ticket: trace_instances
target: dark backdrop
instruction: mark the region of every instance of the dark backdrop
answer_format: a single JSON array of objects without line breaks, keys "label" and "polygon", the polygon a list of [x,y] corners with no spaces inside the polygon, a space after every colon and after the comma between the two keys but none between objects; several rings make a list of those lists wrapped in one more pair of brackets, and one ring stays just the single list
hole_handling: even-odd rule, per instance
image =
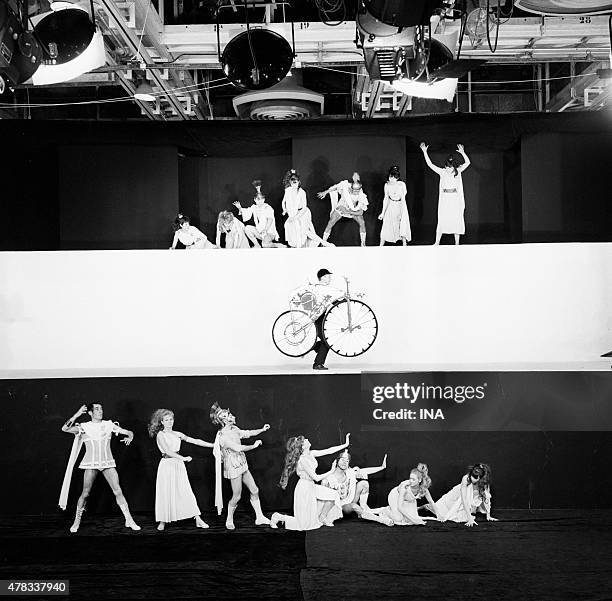
[{"label": "dark backdrop", "polygon": [[[417,118],[362,121],[319,121],[275,124],[227,121],[176,123],[86,123],[1,120],[0,125],[0,159],[3,169],[2,207],[5,218],[0,250],[49,250],[65,248],[132,248],[167,247],[171,239],[170,222],[177,208],[189,214],[212,237],[218,211],[235,200],[249,200],[251,179],[262,177],[272,205],[278,207],[283,194],[278,180],[297,158],[295,148],[308,143],[329,170],[331,180],[344,175],[349,162],[367,172],[368,168],[357,160],[364,155],[372,169],[371,195],[376,198],[388,167],[386,152],[379,154],[380,140],[404,139],[406,150],[403,168],[406,177],[414,243],[432,243],[437,209],[437,177],[426,168],[417,145],[423,140],[430,144],[431,155],[438,164],[461,142],[474,162],[464,177],[466,196],[466,243],[576,241],[611,241],[612,225],[607,178],[612,147],[612,125],[606,113],[523,114],[514,115],[454,114]],[[335,243],[342,245],[355,243],[354,223],[339,223]],[[368,244],[378,241],[374,212],[368,215]],[[304,164],[308,198],[316,192],[317,180],[308,181],[312,165]],[[314,215],[319,229],[324,216]]]},{"label": "dark backdrop", "polygon": [[[240,427],[253,430],[268,422],[272,428],[260,436],[265,445],[247,455],[266,509],[292,510],[292,488],[284,492],[277,487],[288,436],[306,434],[315,449],[340,444],[349,431],[354,465],[371,466],[379,464],[385,452],[389,452],[388,469],[371,477],[371,506],[385,504],[388,491],[408,475],[411,467],[421,460],[428,463],[433,480],[432,493],[436,498],[458,483],[467,465],[479,460],[492,464],[494,506],[504,508],[612,507],[612,476],[608,466],[612,450],[612,432],[360,432],[360,375],[304,376],[280,376],[200,377],[5,380],[0,382],[3,417],[0,423],[2,439],[0,466],[9,493],[1,496],[0,512],[12,514],[47,514],[56,512],[60,486],[73,438],[60,431],[61,426],[83,403],[96,400],[104,404],[105,416],[136,432],[133,444],[127,448],[115,438],[112,443],[123,488],[134,511],[153,511],[155,478],[159,455],[155,442],[146,435],[146,419],[155,408],[166,407],[175,410],[175,429],[212,442],[217,429],[208,420],[209,407],[215,400],[235,412]],[[187,467],[201,510],[213,509],[214,464],[211,450],[184,444],[182,452],[195,458]],[[114,499],[101,477],[94,490],[89,507],[92,512],[115,513]],[[73,478],[70,501],[70,514],[80,491],[81,475],[77,468]],[[320,459],[319,471],[327,470],[331,462],[331,457]],[[228,486],[225,482],[225,501],[229,498]],[[250,508],[245,494],[243,508]]]}]

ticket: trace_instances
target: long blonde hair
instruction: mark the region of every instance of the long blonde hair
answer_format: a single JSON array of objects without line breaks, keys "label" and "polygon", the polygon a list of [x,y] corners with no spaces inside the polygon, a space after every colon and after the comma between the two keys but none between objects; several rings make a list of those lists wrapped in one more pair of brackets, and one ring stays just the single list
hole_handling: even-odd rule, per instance
[{"label": "long blonde hair", "polygon": [[283,470],[280,478],[279,485],[283,490],[286,489],[287,484],[290,477],[295,471],[298,461],[302,454],[303,450],[304,436],[297,436],[289,439],[286,444],[286,453]]},{"label": "long blonde hair", "polygon": [[416,467],[412,469],[410,473],[413,474],[413,473],[417,475],[419,479],[419,489],[417,494],[420,496],[424,495],[431,485],[432,481],[428,474],[428,468],[427,464],[423,463],[419,463]]},{"label": "long blonde hair", "polygon": [[157,433],[163,429],[162,422],[163,418],[167,415],[174,415],[173,411],[163,408],[154,411],[149,420],[148,429],[149,436],[153,438],[157,435]]}]

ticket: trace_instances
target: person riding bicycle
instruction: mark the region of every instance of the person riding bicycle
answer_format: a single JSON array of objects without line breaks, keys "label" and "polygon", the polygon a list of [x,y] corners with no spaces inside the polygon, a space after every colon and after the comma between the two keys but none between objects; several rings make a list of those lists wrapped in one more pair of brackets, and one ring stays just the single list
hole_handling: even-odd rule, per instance
[{"label": "person riding bicycle", "polygon": [[311,317],[315,325],[318,339],[311,350],[316,352],[313,369],[318,370],[327,370],[324,364],[330,348],[325,339],[322,332],[323,319],[326,311],[331,305],[335,301],[345,297],[345,291],[330,285],[332,273],[328,270],[322,267],[317,273],[317,281],[308,283],[293,292],[290,299],[290,303],[304,305],[307,295],[311,296],[308,299],[311,311]]}]

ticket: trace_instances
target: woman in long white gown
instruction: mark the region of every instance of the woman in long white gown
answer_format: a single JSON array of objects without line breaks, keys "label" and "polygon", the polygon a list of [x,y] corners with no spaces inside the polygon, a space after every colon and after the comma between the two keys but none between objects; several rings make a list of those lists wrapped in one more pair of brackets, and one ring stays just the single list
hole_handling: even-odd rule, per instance
[{"label": "woman in long white gown", "polygon": [[491,476],[491,469],[487,464],[479,463],[470,467],[467,472],[462,478],[461,483],[455,486],[435,503],[427,506],[429,510],[435,512],[441,522],[452,521],[466,524],[469,528],[477,524],[473,514],[478,513],[484,514],[487,521],[498,521],[491,514],[491,494],[490,490]]},{"label": "woman in long white gown", "polygon": [[457,246],[461,235],[465,234],[465,223],[464,219],[465,201],[461,174],[471,163],[461,144],[457,145],[457,151],[462,155],[464,162],[457,167],[454,155],[449,155],[442,169],[433,164],[428,154],[428,147],[423,141],[420,146],[427,164],[440,177],[439,184],[438,218],[435,245],[439,245],[443,234],[453,234]]},{"label": "woman in long white gown", "polygon": [[296,171],[292,169],[285,176],[283,182],[285,186],[285,191],[282,203],[282,215],[288,215],[284,225],[286,242],[291,247],[296,248],[324,246],[334,246],[317,235],[313,225],[311,212],[307,205],[306,194],[300,185],[300,178]]},{"label": "woman in long white gown", "polygon": [[424,496],[433,507],[433,500],[429,491],[431,483],[431,479],[428,474],[428,469],[427,465],[423,463],[419,463],[410,473],[410,478],[402,482],[397,486],[391,490],[388,496],[388,506],[372,510],[377,515],[383,516],[391,519],[395,525],[425,525],[426,521],[418,515],[417,504],[417,500]]},{"label": "woman in long white gown", "polygon": [[312,450],[310,441],[302,436],[293,437],[289,439],[286,446],[287,450],[284,467],[279,484],[284,490],[287,486],[289,478],[294,471],[298,475],[299,480],[294,491],[294,515],[290,516],[278,513],[274,513],[271,518],[271,527],[276,528],[281,521],[287,529],[303,531],[317,529],[323,525],[328,526],[333,526],[333,522],[327,518],[330,509],[335,505],[342,507],[338,491],[317,483],[332,474],[336,469],[335,461],[329,473],[317,474],[317,457],[339,452],[348,447],[350,434],[347,434],[345,444],[322,450]]},{"label": "woman in long white gown", "polygon": [[173,429],[174,421],[174,413],[167,409],[158,409],[151,416],[148,429],[150,436],[156,438],[157,445],[162,455],[158,468],[156,481],[155,518],[158,523],[158,530],[164,530],[167,523],[194,517],[197,528],[209,528],[200,516],[200,511],[189,481],[185,464],[191,461],[192,457],[179,454],[181,442],[187,442],[198,446],[212,448],[213,444],[200,439],[195,439]]},{"label": "woman in long white gown", "polygon": [[384,186],[384,194],[383,207],[378,219],[383,221],[380,236],[380,246],[384,246],[385,242],[394,243],[401,239],[404,246],[411,240],[411,232],[409,216],[406,203],[406,197],[407,191],[405,183],[400,178],[399,166],[392,166],[389,170],[388,179]]}]

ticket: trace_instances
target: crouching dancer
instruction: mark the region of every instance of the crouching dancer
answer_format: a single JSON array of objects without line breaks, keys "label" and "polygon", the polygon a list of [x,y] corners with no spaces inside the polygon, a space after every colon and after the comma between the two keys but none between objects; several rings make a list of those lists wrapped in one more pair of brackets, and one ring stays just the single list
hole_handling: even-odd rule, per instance
[{"label": "crouching dancer", "polygon": [[[112,454],[110,442],[113,434],[126,436],[122,440],[127,446],[132,442],[134,435],[132,431],[121,428],[118,423],[103,419],[103,407],[99,402],[82,406],[62,427],[62,431],[75,436],[60,495],[59,506],[65,510],[67,502],[72,472],[82,445],[85,444],[85,454],[79,466],[83,470],[83,489],[77,503],[76,513],[74,522],[70,528],[70,532],[75,534],[78,530],[93,483],[100,471],[103,475],[111,488],[118,505],[125,517],[125,526],[134,530],[141,530],[130,514],[127,502],[120,486],[115,461]],[[85,413],[89,414],[91,421],[76,423],[76,419]]]}]

